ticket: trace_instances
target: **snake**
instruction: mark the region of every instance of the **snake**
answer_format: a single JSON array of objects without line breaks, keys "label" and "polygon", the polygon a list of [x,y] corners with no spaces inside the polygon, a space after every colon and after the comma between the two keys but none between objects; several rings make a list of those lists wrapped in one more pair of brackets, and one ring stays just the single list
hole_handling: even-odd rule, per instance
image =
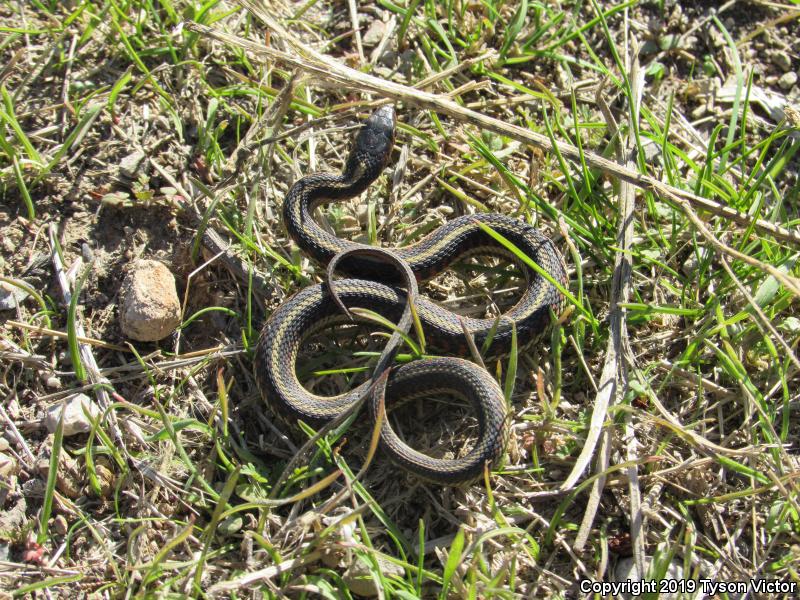
[{"label": "snake", "polygon": [[[480,365],[456,356],[427,357],[397,366],[391,364],[402,341],[396,330],[370,380],[342,394],[325,397],[309,392],[297,378],[296,366],[302,341],[325,326],[353,318],[351,308],[369,309],[408,331],[411,321],[409,307],[413,303],[428,346],[442,353],[468,355],[470,346],[464,332],[470,334],[478,348],[490,341],[492,355],[508,354],[514,337],[523,341],[536,339],[551,323],[551,311],[558,316],[565,302],[562,290],[568,281],[564,262],[553,242],[531,224],[499,213],[478,213],[454,218],[411,245],[394,248],[379,248],[336,237],[315,221],[313,211],[322,204],[350,199],[364,192],[389,164],[395,140],[396,114],[393,105],[381,105],[362,124],[341,173],[315,172],[296,181],[285,195],[282,214],[286,230],[295,243],[317,263],[328,266],[328,281],[303,288],[275,310],[264,324],[254,355],[254,375],[263,400],[279,415],[290,421],[300,419],[313,426],[323,425],[345,413],[371,394],[370,417],[377,420],[382,407],[391,408],[414,399],[424,399],[442,393],[460,398],[476,409],[478,425],[477,442],[457,459],[437,459],[411,448],[394,432],[388,419],[381,419],[379,445],[394,463],[422,480],[445,485],[458,485],[482,477],[485,468],[498,465],[508,440],[509,417],[505,398],[496,380]],[[540,267],[523,266],[527,284],[518,302],[498,319],[461,317],[419,294],[416,285],[445,270],[454,261],[473,254],[509,255],[509,251],[487,229],[499,234]],[[375,380],[385,370],[384,389],[375,390]],[[347,277],[332,281],[334,268],[338,268]],[[387,261],[397,268],[387,269]]]}]

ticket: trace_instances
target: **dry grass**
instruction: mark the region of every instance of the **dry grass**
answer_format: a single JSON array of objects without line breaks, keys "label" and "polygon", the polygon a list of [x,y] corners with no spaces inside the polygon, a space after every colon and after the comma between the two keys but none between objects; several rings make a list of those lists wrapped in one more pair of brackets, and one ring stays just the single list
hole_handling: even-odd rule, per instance
[{"label": "dry grass", "polygon": [[[104,1],[34,2],[1,4],[0,269],[3,285],[29,293],[20,307],[0,313],[0,425],[0,595],[24,596],[399,597],[585,597],[579,581],[612,582],[629,556],[659,582],[681,568],[684,582],[770,580],[799,585],[798,402],[800,321],[797,106],[800,90],[785,73],[797,72],[800,12],[793,2],[729,1],[713,12],[693,3],[600,1],[304,3]],[[283,194],[302,173],[341,167],[352,127],[379,102],[395,102],[401,123],[393,164],[361,199],[324,209],[325,220],[341,236],[391,247],[414,242],[455,214],[492,210],[533,222],[558,242],[570,269],[571,313],[543,340],[508,359],[486,361],[502,385],[512,372],[514,421],[503,467],[473,486],[445,488],[419,483],[377,455],[362,478],[354,476],[370,453],[370,425],[357,423],[316,436],[309,428],[288,429],[264,407],[251,374],[252,349],[262,322],[285,298],[325,275],[290,243],[279,219]],[[116,323],[120,271],[138,257],[161,259],[177,276],[185,326],[158,344],[128,344]],[[480,261],[463,264],[425,286],[425,294],[466,314],[495,314],[512,304],[521,284],[513,268]],[[311,339],[300,372],[309,385],[325,391],[351,385],[385,340],[362,328]],[[456,452],[474,428],[444,402],[408,407],[399,424],[435,453]],[[87,435],[47,434],[44,412],[81,390],[106,410]],[[749,597],[796,597],[751,589]],[[127,166],[136,152],[144,157],[132,172]]]}]

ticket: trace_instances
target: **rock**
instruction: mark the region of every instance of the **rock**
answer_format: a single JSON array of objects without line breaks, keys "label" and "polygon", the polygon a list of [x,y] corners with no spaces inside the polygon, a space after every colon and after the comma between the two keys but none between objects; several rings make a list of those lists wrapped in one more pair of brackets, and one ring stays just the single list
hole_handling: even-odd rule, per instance
[{"label": "rock", "polygon": [[53,530],[59,535],[64,536],[68,532],[69,526],[66,519],[63,515],[57,515],[53,521]]},{"label": "rock", "polygon": [[[93,418],[98,418],[102,412],[92,399],[84,394],[80,393],[66,400],[66,405],[64,416],[63,435],[66,437],[89,432],[91,428],[91,423],[84,412],[84,407]],[[49,409],[44,419],[44,424],[49,432],[52,433],[56,431],[61,414],[62,404],[57,404]]]},{"label": "rock", "polygon": [[181,311],[174,278],[168,268],[160,262],[152,260],[138,260],[130,268],[121,287],[120,325],[124,335],[138,341],[156,341],[162,339],[171,333],[180,322]]},{"label": "rock", "polygon": [[792,66],[791,59],[787,53],[782,51],[776,51],[772,57],[772,61],[781,71],[786,72],[790,71]]},{"label": "rock", "polygon": [[391,50],[387,50],[381,54],[377,61],[380,66],[390,69],[394,69],[398,64],[400,60],[400,55],[398,52]]},{"label": "rock", "polygon": [[778,86],[782,89],[786,91],[790,90],[795,84],[798,80],[798,75],[795,71],[790,71],[785,73],[779,78],[778,82]]},{"label": "rock", "polygon": [[[348,589],[353,593],[361,596],[370,597],[375,597],[379,595],[376,581],[370,573],[370,568],[365,564],[364,559],[355,558],[353,563],[347,568],[343,574],[343,580]],[[385,579],[392,575],[401,578],[404,576],[404,569],[397,565],[384,559],[378,558],[378,565]]]},{"label": "rock", "polygon": [[123,158],[120,162],[119,167],[119,174],[129,179],[135,179],[142,163],[146,155],[141,151],[137,150]]},{"label": "rock", "polygon": [[645,156],[645,160],[648,164],[653,163],[660,163],[660,159],[662,151],[662,146],[654,140],[643,140],[643,148]]},{"label": "rock", "polygon": [[[44,497],[46,483],[44,478],[33,478],[26,481],[21,484],[20,489],[25,499],[33,499],[38,501]],[[0,511],[0,516],[2,516],[2,511]],[[0,524],[2,524],[2,519],[0,519]]]},{"label": "rock", "polygon": [[29,295],[28,293],[19,287],[4,282],[0,282],[0,310],[9,310],[17,308]]},{"label": "rock", "polygon": [[384,36],[386,25],[383,21],[377,19],[373,20],[368,29],[362,37],[362,41],[363,45],[369,47],[378,45]]},{"label": "rock", "polygon": [[692,253],[681,265],[681,271],[689,277],[693,277],[699,265],[699,262],[696,254]]},{"label": "rock", "polygon": [[61,388],[62,384],[59,378],[55,375],[51,375],[45,380],[45,385],[48,389],[53,390],[57,390]]}]

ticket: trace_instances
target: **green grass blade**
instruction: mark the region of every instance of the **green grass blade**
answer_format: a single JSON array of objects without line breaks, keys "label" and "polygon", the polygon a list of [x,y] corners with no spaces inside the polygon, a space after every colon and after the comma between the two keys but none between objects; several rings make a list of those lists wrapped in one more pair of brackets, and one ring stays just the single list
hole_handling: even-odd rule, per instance
[{"label": "green grass blade", "polygon": [[514,390],[515,383],[517,375],[518,359],[518,344],[516,323],[511,320],[511,341],[510,350],[504,385],[504,395],[507,406],[511,406],[511,400]]},{"label": "green grass blade", "polygon": [[451,581],[456,572],[456,568],[461,564],[463,551],[465,543],[465,533],[463,527],[460,527],[450,547],[447,560],[444,567],[442,589],[438,597],[443,600],[447,599]]},{"label": "green grass blade", "polygon": [[49,464],[48,474],[39,522],[39,531],[37,535],[37,543],[41,545],[44,544],[48,537],[48,529],[50,516],[51,516],[56,484],[58,476],[58,470],[63,440],[63,434],[64,418],[66,410],[66,402],[62,402],[59,420],[54,435]]},{"label": "green grass blade", "polygon": [[91,263],[84,268],[81,275],[76,281],[70,300],[68,311],[67,322],[68,344],[69,352],[76,378],[81,382],[86,381],[87,376],[80,352],[80,347],[77,332],[77,308],[82,288],[92,270],[92,265]]}]

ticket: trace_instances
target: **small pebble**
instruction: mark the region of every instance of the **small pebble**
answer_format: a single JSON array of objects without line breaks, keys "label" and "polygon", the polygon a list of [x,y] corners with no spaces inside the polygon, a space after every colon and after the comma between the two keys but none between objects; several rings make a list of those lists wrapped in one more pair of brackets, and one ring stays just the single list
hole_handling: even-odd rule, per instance
[{"label": "small pebble", "polygon": [[681,270],[686,276],[693,277],[697,268],[698,268],[699,262],[695,254],[691,254],[682,264],[681,266]]},{"label": "small pebble", "polygon": [[[93,418],[98,418],[102,412],[92,399],[86,395],[81,393],[71,397],[67,400],[64,413],[63,436],[67,437],[91,431],[91,422],[84,412],[84,408]],[[59,403],[48,410],[43,422],[49,433],[55,433],[61,416],[62,404]]]},{"label": "small pebble", "polygon": [[362,37],[362,44],[367,47],[376,46],[382,39],[387,25],[378,19],[373,20],[365,34]]},{"label": "small pebble", "polygon": [[795,71],[790,71],[785,73],[779,78],[778,83],[779,87],[784,90],[790,90],[795,84],[798,80],[798,75]]},{"label": "small pebble", "polygon": [[776,51],[772,57],[772,61],[781,71],[786,72],[790,71],[792,64],[791,59],[787,53],[782,51]]},{"label": "small pebble", "polygon": [[51,375],[46,379],[45,384],[46,387],[51,390],[58,390],[62,388],[62,384],[59,378],[55,375]]},{"label": "small pebble", "polygon": [[28,293],[21,288],[4,282],[0,282],[0,310],[9,310],[17,308],[29,295]]},{"label": "small pebble", "polygon": [[66,535],[69,529],[69,525],[63,515],[57,515],[54,520],[53,525],[53,529],[57,534],[62,536]]},{"label": "small pebble", "polygon": [[120,176],[121,175],[129,179],[135,179],[140,166],[145,157],[144,153],[137,150],[123,158],[120,162],[119,167]]}]

